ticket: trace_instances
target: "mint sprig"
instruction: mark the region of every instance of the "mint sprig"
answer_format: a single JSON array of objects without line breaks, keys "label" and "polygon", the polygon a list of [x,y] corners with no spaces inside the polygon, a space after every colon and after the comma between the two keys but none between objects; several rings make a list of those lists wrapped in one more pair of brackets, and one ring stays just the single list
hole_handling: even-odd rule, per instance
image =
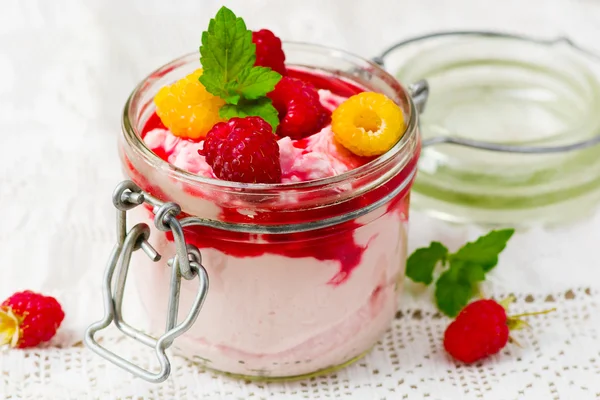
[{"label": "mint sprig", "polygon": [[407,277],[414,281],[428,285],[434,281],[434,275],[437,265],[441,266],[441,272],[435,283],[435,298],[438,309],[449,317],[454,317],[478,292],[478,284],[485,280],[486,274],[497,265],[499,255],[504,249],[508,241],[514,233],[514,229],[505,229],[501,230],[494,230],[472,242],[467,243],[452,255],[445,246],[438,242],[432,242],[429,247],[416,249],[408,259],[406,273]]},{"label": "mint sprig", "polygon": [[279,123],[277,112],[267,94],[272,91],[281,78],[280,74],[266,67],[254,66],[256,58],[256,47],[252,41],[252,32],[248,30],[243,19],[238,17],[226,7],[222,7],[210,22],[207,31],[203,32],[200,49],[200,59],[203,69],[203,73],[199,79],[208,92],[223,99],[227,104],[220,109],[220,117],[227,119],[234,117],[256,116],[261,117],[271,125],[275,131]]},{"label": "mint sprig", "polygon": [[429,247],[417,249],[411,255],[407,261],[406,275],[414,281],[429,285],[433,280],[433,273],[436,266],[440,261],[445,261],[448,254],[448,250],[445,246],[438,242],[432,242]]},{"label": "mint sprig", "polygon": [[454,254],[452,256],[453,259],[476,264],[482,267],[484,272],[488,272],[496,266],[498,262],[498,256],[504,249],[508,241],[514,233],[514,229],[505,229],[492,231],[473,242],[466,244]]}]

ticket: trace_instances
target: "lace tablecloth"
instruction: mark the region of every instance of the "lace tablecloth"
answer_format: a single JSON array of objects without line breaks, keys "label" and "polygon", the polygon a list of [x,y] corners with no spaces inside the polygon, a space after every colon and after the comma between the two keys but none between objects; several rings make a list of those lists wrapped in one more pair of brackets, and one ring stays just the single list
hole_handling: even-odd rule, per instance
[{"label": "lace tablecloth", "polygon": [[[485,293],[500,297],[512,293],[517,296],[514,313],[558,307],[555,313],[530,319],[534,329],[515,334],[522,347],[510,345],[499,355],[469,368],[455,363],[444,354],[440,341],[448,320],[435,312],[428,292],[409,284],[396,318],[386,335],[362,361],[330,376],[289,383],[248,383],[212,375],[179,358],[173,358],[173,376],[162,385],[150,385],[119,370],[86,350],[80,343],[84,327],[101,316],[100,280],[105,260],[115,239],[110,194],[120,177],[115,145],[122,106],[132,87],[152,69],[179,55],[197,49],[201,32],[221,1],[131,1],[3,0],[0,4],[0,200],[2,220],[0,227],[0,298],[27,287],[57,296],[68,314],[59,336],[46,348],[25,351],[7,350],[0,354],[0,398],[5,399],[354,399],[600,399],[600,292],[600,264],[596,257],[600,236],[600,214],[555,230],[534,229],[516,234],[484,289]],[[269,27],[285,39],[320,42],[372,57],[396,40],[437,29],[502,29],[548,37],[565,34],[582,45],[599,50],[600,4],[593,0],[415,1],[307,0],[294,2],[270,0],[226,1],[252,28]],[[453,247],[482,233],[474,227],[445,225],[413,212],[411,227],[410,249],[438,239]],[[142,364],[152,361],[151,353],[109,334],[104,343]]]}]

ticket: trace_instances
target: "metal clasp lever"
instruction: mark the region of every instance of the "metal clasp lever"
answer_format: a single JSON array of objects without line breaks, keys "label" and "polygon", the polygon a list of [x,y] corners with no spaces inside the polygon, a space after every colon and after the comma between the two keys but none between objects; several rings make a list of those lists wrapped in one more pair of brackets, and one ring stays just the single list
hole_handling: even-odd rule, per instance
[{"label": "metal clasp lever", "polygon": [[[203,266],[200,251],[192,245],[186,245],[182,228],[176,216],[181,210],[175,203],[164,203],[145,193],[131,181],[125,181],[118,186],[113,195],[113,203],[118,210],[117,217],[118,241],[112,252],[104,275],[103,290],[105,314],[103,319],[91,325],[85,332],[84,341],[87,347],[112,363],[149,382],[158,383],[165,381],[169,377],[171,366],[165,351],[175,339],[189,329],[196,321],[208,291],[208,276]],[[122,311],[123,296],[131,257],[134,251],[141,249],[154,261],[160,261],[161,255],[147,242],[151,231],[148,225],[141,223],[134,226],[130,231],[126,233],[126,211],[146,202],[154,207],[155,224],[158,229],[172,232],[178,253],[167,263],[172,268],[167,322],[165,333],[157,339],[132,327],[123,320]],[[121,332],[139,342],[154,349],[160,365],[159,372],[151,372],[119,356],[99,344],[94,336],[97,332],[108,327],[113,322]],[[180,288],[182,276],[188,280],[198,277],[199,288],[190,311],[185,320],[177,324]],[[112,279],[117,270],[116,280]]]}]

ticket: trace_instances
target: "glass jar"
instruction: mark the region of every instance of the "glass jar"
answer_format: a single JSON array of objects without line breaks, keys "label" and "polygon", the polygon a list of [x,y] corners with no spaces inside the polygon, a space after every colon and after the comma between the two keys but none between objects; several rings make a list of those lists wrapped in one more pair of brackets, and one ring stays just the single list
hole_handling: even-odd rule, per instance
[{"label": "glass jar", "polygon": [[387,69],[394,72],[401,82],[426,79],[431,88],[426,110],[420,119],[424,150],[419,161],[419,173],[413,189],[413,207],[434,217],[451,222],[528,227],[539,225],[555,225],[588,215],[600,200],[600,146],[576,146],[583,142],[600,142],[600,64],[597,57],[581,49],[565,38],[546,40],[492,32],[442,32],[409,39],[398,44],[383,54]]},{"label": "glass jar", "polygon": [[[270,379],[305,376],[341,367],[364,355],[388,328],[395,314],[405,270],[409,197],[420,149],[416,110],[407,90],[390,75],[374,63],[341,51],[312,45],[284,43],[288,68],[334,79],[339,86],[346,82],[387,95],[403,109],[406,123],[404,136],[390,151],[363,166],[334,177],[298,183],[272,184],[246,184],[210,179],[188,173],[164,161],[147,148],[139,134],[154,112],[153,97],[161,87],[183,77],[200,66],[198,54],[191,54],[176,60],[155,71],[134,90],[125,106],[120,151],[124,173],[134,184],[116,194],[116,207],[127,208],[120,202],[126,194],[129,203],[141,204],[127,214],[132,221],[150,225],[150,231],[140,235],[136,248],[142,248],[153,260],[138,252],[132,257],[132,270],[152,333],[174,328],[176,324],[167,316],[174,305],[179,311],[178,321],[186,320],[189,310],[202,310],[187,319],[198,319],[172,344],[178,353],[210,369],[248,378],[265,377]],[[196,267],[205,270],[210,284],[205,299],[198,295],[198,283],[184,279],[168,287],[173,271],[165,262],[155,264],[156,255],[178,255],[170,264],[181,263],[178,238],[200,251],[195,257]],[[182,237],[172,225],[165,227],[164,202],[175,202],[181,209],[178,219],[183,227]],[[141,339],[155,348],[164,368],[164,349],[174,339],[173,334],[164,340]],[[107,302],[110,316],[122,328],[120,312],[121,298]],[[120,271],[118,281],[124,284],[128,262],[115,261]],[[158,376],[146,376],[147,380],[161,381],[169,374]],[[107,278],[105,289],[110,296],[111,281]],[[92,342],[94,332],[88,332],[87,343]],[[173,216],[179,212],[176,206],[170,210]],[[207,284],[201,278],[200,291]],[[116,297],[123,294],[118,286]]]}]

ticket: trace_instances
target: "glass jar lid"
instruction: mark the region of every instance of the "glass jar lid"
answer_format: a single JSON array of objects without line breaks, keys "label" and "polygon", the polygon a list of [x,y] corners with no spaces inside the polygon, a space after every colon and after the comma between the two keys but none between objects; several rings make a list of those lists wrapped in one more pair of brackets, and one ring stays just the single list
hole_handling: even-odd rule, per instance
[{"label": "glass jar lid", "polygon": [[572,219],[591,211],[600,199],[600,137],[600,60],[592,54],[580,49],[567,39],[541,40],[499,33],[479,32],[443,32],[407,40],[390,48],[379,59],[401,82],[408,83],[424,79],[429,83],[429,95],[420,122],[423,139],[423,149],[412,197],[414,208],[449,221],[512,226],[554,223]]}]

